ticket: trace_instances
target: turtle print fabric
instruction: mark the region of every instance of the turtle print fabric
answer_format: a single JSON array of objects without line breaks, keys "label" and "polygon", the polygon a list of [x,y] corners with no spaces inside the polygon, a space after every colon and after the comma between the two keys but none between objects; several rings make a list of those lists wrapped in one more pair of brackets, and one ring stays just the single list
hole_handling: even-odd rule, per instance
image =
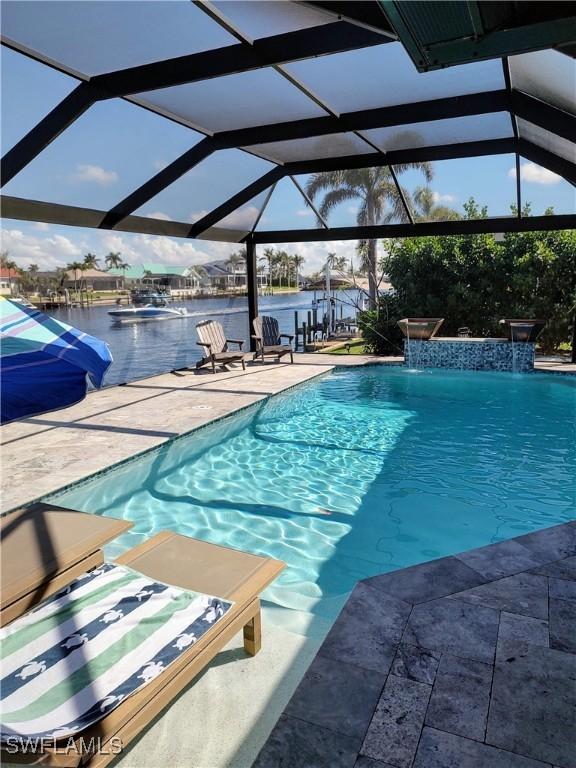
[{"label": "turtle print fabric", "polygon": [[125,566],[105,564],[80,577],[39,606],[0,631],[1,741],[17,736],[55,739],[77,734],[102,718],[129,696],[155,678],[219,621],[232,606],[231,602],[154,581]]}]

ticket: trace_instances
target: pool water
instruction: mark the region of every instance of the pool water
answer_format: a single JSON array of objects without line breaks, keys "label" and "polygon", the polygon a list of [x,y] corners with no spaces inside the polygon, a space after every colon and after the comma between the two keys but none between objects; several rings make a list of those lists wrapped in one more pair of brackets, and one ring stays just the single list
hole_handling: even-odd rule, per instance
[{"label": "pool water", "polygon": [[409,372],[400,367],[373,366],[357,369],[340,369],[190,435],[51,498],[66,506],[131,520],[135,526],[112,546],[111,556],[166,528],[205,540],[284,560],[289,566],[264,595],[273,620],[299,633],[324,633],[359,579],[498,541],[572,519],[576,504],[576,380],[564,376],[450,371]]}]

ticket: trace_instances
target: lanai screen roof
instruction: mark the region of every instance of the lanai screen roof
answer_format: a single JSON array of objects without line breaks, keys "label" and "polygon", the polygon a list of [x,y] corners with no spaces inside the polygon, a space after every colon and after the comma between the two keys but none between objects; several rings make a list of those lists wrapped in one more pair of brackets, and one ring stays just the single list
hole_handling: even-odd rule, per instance
[{"label": "lanai screen roof", "polygon": [[[276,0],[208,2],[119,0],[114,2],[8,0],[3,3],[2,43],[18,55],[25,55],[63,73],[63,100],[33,127],[26,126],[2,157],[3,217],[228,242],[271,242],[359,238],[377,234],[368,227],[330,228],[325,221],[303,231],[301,218],[289,229],[268,231],[263,213],[281,185],[291,185],[304,206],[312,204],[305,194],[305,175],[321,171],[379,167],[394,169],[407,163],[510,154],[516,165],[518,211],[522,201],[521,156],[576,185],[576,64],[566,27],[576,29],[573,18],[565,23],[561,50],[548,48],[419,71],[383,10],[391,3],[311,3]],[[118,130],[127,111],[139,111],[138,137],[126,142],[125,153],[147,153],[160,141],[170,159],[152,178],[135,178],[119,200],[108,187],[106,199],[64,199],[56,184],[47,199],[38,199],[31,176],[51,154],[84,143],[87,150],[121,140]],[[466,222],[415,223],[408,195],[403,196],[404,208],[395,221],[378,228],[378,236],[466,230]],[[557,216],[542,226],[541,217],[522,218],[487,220],[486,229],[572,227],[576,222],[574,215]],[[110,102],[118,105],[107,136],[94,137],[90,130],[91,117]],[[383,22],[376,25],[337,14],[346,6],[366,9],[366,19],[378,14]],[[193,222],[177,215],[179,197],[201,213]],[[437,8],[439,19],[464,3],[429,3],[426,9]],[[171,200],[176,214],[169,220],[149,214]],[[192,170],[203,170],[201,183]]]}]

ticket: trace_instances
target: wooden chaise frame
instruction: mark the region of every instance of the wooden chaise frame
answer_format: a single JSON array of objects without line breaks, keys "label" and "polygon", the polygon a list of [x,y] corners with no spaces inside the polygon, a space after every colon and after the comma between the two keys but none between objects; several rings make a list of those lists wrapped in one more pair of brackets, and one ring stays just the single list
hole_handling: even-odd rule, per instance
[{"label": "wooden chaise frame", "polygon": [[[75,736],[73,741],[65,739],[40,754],[11,754],[2,748],[2,760],[7,762],[58,766],[64,768],[83,765],[92,768],[101,768],[116,758],[120,743],[122,750],[190,683],[239,631],[243,630],[244,648],[249,655],[256,655],[261,645],[260,594],[278,575],[284,567],[283,563],[200,541],[170,532],[162,532],[118,558],[117,563],[127,565],[154,579],[231,600],[234,604],[221,620],[163,672],[117,707],[96,724]],[[95,753],[85,751],[90,745],[98,747]]]}]

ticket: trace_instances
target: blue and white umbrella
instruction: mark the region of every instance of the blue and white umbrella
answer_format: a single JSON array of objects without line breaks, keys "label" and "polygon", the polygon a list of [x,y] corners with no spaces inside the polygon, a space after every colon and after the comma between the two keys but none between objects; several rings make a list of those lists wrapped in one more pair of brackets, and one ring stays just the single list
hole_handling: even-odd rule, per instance
[{"label": "blue and white umbrella", "polygon": [[41,312],[34,307],[30,307],[0,296],[0,330],[1,424],[72,405],[85,397],[88,385],[88,376],[95,387],[101,387],[106,372],[112,362],[112,356],[106,343],[55,319]]}]

